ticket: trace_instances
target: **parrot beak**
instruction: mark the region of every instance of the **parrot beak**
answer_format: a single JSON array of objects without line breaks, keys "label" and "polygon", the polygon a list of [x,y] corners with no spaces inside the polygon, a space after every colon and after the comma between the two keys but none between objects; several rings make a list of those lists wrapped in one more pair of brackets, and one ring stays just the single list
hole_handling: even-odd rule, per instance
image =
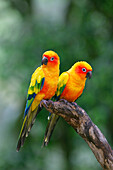
[{"label": "parrot beak", "polygon": [[47,65],[48,61],[48,58],[44,56],[42,60],[42,65],[45,64],[43,65]]},{"label": "parrot beak", "polygon": [[86,77],[87,78],[91,79],[92,75],[92,71],[88,71],[90,72],[87,72]]}]

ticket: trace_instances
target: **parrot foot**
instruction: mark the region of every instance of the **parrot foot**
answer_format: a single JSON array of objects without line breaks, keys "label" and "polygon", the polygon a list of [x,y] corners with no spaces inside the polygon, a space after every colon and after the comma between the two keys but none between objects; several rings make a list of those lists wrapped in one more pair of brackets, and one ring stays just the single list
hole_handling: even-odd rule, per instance
[{"label": "parrot foot", "polygon": [[59,101],[64,103],[65,105],[66,103],[67,105],[68,101],[64,99],[60,99]]},{"label": "parrot foot", "polygon": [[41,100],[40,105],[41,109],[43,106],[44,104],[47,108],[48,107],[46,101],[47,100]]}]

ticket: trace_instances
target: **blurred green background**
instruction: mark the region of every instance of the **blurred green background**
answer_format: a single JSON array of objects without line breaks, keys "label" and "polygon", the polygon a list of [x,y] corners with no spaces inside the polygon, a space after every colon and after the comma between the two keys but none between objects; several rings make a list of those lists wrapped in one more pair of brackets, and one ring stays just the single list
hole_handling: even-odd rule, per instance
[{"label": "blurred green background", "polygon": [[84,60],[91,64],[93,68],[93,75],[91,80],[88,80],[84,93],[77,101],[80,106],[85,109],[93,121],[100,129],[106,137],[112,148],[113,148],[113,71],[113,0],[99,0],[81,0],[83,1],[75,0],[5,0],[0,0],[0,169],[7,170],[57,170],[98,170],[102,169],[88,146],[78,134],[62,119],[60,119],[56,127],[49,144],[47,148],[41,148],[42,143],[47,122],[48,113],[45,109],[37,116],[37,120],[34,125],[23,147],[17,154],[16,149],[17,141],[21,125],[22,125],[23,113],[25,105],[27,92],[31,75],[36,68],[41,64],[42,53],[47,50],[51,49],[57,52],[61,58],[61,63],[60,67],[62,72],[69,69],[76,61]]}]

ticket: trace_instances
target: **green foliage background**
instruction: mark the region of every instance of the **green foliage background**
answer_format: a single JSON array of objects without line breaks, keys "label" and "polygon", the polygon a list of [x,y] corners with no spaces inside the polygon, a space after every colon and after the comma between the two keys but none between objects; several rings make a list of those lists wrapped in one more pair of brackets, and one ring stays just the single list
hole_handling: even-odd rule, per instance
[{"label": "green foliage background", "polygon": [[22,122],[23,115],[26,99],[27,89],[29,85],[30,77],[33,72],[41,63],[41,56],[44,51],[51,49],[57,52],[61,58],[61,63],[60,67],[62,72],[69,69],[76,61],[84,60],[91,64],[93,68],[93,75],[91,80],[88,80],[84,93],[77,101],[80,106],[85,109],[93,121],[101,130],[106,137],[113,149],[113,67],[113,1],[101,0],[81,0],[54,0],[56,1],[48,0],[25,0],[21,1],[17,0],[0,0],[0,169],[7,170],[26,170],[76,170],[74,169],[83,170],[100,170],[101,168],[90,149],[80,136],[61,118],[58,123],[49,144],[47,148],[41,148],[41,147],[47,122],[48,111],[44,110],[37,116],[37,120],[34,125],[29,136],[25,142],[24,146],[17,154],[16,147],[18,136]]}]

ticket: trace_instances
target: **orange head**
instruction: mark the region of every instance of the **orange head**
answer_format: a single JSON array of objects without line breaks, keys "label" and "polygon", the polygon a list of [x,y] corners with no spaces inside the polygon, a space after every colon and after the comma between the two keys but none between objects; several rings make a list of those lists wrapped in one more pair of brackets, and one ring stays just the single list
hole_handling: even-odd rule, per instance
[{"label": "orange head", "polygon": [[48,51],[44,52],[43,56],[42,57],[42,66],[45,67],[52,67],[59,66],[60,62],[59,55],[58,57],[57,53],[54,53],[56,52],[49,50],[51,51]]},{"label": "orange head", "polygon": [[74,72],[78,75],[79,75],[80,78],[83,79],[89,78],[90,79],[92,75],[92,67],[85,61],[79,61],[81,62],[76,62],[72,67],[70,70],[74,70]]}]

